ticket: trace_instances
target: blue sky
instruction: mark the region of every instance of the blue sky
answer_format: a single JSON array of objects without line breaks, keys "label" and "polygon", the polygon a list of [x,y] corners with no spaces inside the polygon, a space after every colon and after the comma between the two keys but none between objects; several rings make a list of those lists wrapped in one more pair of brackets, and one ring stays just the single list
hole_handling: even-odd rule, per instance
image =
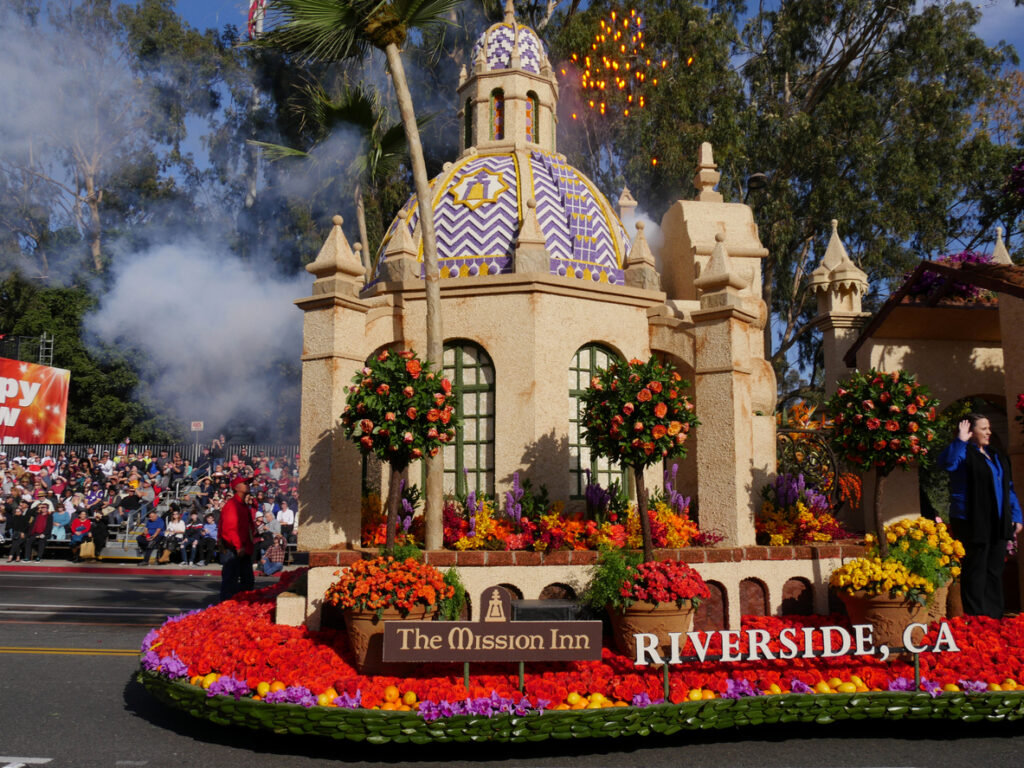
[{"label": "blue sky", "polygon": [[[993,45],[1003,40],[1014,45],[1019,53],[1024,52],[1024,7],[1014,7],[1014,0],[976,0],[975,5],[981,9],[983,17],[978,27],[980,34],[989,44]],[[246,23],[248,4],[247,0],[178,0],[177,5],[179,12],[194,26],[201,28],[213,27],[218,28],[226,24],[233,23],[241,27]]]}]

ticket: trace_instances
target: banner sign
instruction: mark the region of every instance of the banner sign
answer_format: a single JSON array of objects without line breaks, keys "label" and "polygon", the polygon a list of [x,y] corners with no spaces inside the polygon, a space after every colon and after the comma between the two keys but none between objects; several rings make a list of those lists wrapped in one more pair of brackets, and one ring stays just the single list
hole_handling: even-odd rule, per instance
[{"label": "banner sign", "polygon": [[70,372],[66,370],[14,360],[0,358],[0,444],[34,443],[55,444],[64,443]]},{"label": "banner sign", "polygon": [[482,598],[483,619],[477,622],[387,621],[384,626],[383,662],[490,662],[601,660],[602,626],[601,621],[511,621],[511,593],[503,587],[492,587],[484,591]]}]

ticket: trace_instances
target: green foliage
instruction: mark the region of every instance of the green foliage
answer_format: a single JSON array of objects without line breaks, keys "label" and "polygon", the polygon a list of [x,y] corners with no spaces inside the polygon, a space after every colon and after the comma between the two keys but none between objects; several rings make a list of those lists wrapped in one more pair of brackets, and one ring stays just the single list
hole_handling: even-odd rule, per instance
[{"label": "green foliage", "polygon": [[599,611],[609,606],[619,606],[622,602],[621,592],[623,585],[631,581],[637,575],[637,568],[643,559],[639,552],[608,548],[602,548],[595,569],[581,596],[581,603]]},{"label": "green foliage", "polygon": [[456,568],[449,568],[444,575],[444,583],[453,588],[453,595],[449,598],[442,598],[439,602],[438,618],[442,621],[454,621],[459,619],[466,604],[466,589]]},{"label": "green foliage", "polygon": [[390,552],[386,551],[386,547],[381,547],[378,554],[381,556],[390,555],[400,562],[410,558],[418,562],[423,562],[423,552],[421,548],[413,543],[403,543],[401,544],[395,544]]},{"label": "green foliage", "polygon": [[582,413],[583,437],[594,452],[622,465],[640,468],[668,458],[683,458],[686,454],[685,441],[691,428],[698,425],[693,406],[683,391],[689,386],[670,365],[663,365],[653,356],[649,361],[613,362],[607,369],[599,371],[582,397]]}]

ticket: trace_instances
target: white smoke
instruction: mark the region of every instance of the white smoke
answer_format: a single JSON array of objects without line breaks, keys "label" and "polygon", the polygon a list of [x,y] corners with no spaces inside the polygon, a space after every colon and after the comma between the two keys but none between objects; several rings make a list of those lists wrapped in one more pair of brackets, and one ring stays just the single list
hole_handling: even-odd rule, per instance
[{"label": "white smoke", "polygon": [[311,278],[305,273],[286,278],[241,259],[207,239],[193,238],[152,248],[123,260],[115,268],[111,286],[87,321],[85,330],[104,342],[132,349],[144,356],[140,367],[151,372],[147,383],[157,399],[171,408],[182,421],[206,420],[208,429],[218,429],[233,418],[272,419],[278,410],[280,380],[272,372],[279,364],[298,361],[302,346],[301,313],[291,302],[309,292]]}]

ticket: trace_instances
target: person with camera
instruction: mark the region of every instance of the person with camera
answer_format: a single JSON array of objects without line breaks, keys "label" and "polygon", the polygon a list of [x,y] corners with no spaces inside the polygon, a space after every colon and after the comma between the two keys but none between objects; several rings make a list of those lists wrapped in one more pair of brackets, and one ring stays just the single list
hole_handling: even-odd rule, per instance
[{"label": "person with camera", "polygon": [[232,497],[226,501],[221,509],[218,530],[218,549],[222,566],[222,575],[220,597],[222,601],[228,599],[239,592],[254,589],[253,557],[254,549],[254,522],[251,509],[245,502],[249,488],[245,477],[236,477],[231,483]]},{"label": "person with camera", "polygon": [[1014,490],[1009,463],[1005,455],[991,444],[992,432],[989,419],[981,414],[973,413],[959,423],[957,437],[940,454],[939,463],[950,475],[950,521],[953,536],[963,544],[965,550],[960,580],[964,613],[1002,619],[1004,608],[1002,578],[1009,539],[1016,537],[1024,527],[1021,508]]}]

